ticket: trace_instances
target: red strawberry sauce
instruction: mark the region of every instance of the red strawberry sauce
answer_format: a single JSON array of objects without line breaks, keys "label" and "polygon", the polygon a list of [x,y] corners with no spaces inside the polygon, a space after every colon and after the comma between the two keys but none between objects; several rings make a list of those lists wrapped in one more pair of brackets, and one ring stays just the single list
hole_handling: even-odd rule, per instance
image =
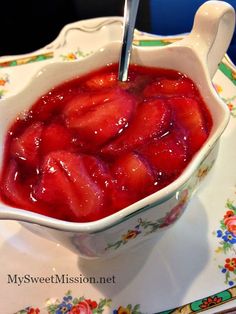
[{"label": "red strawberry sauce", "polygon": [[212,119],[196,87],[190,79],[177,71],[141,67],[131,65],[128,83],[117,82],[117,63],[87,75],[64,83],[45,94],[33,104],[28,113],[18,117],[10,127],[6,139],[4,160],[1,178],[0,198],[6,204],[64,220],[81,222],[99,220],[163,188],[178,177],[196,152],[198,151],[207,138],[212,126]]}]

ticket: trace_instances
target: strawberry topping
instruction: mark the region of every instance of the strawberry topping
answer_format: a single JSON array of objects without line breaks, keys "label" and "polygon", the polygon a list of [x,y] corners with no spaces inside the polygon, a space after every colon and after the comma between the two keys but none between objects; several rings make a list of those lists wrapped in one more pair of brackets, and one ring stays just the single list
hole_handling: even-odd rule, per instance
[{"label": "strawberry topping", "polygon": [[130,65],[128,82],[119,82],[117,78],[117,63],[65,83],[54,88],[38,99],[28,112],[18,118],[9,130],[6,142],[3,168],[0,179],[0,199],[10,206],[18,207],[62,220],[84,222],[94,221],[112,214],[161,189],[175,180],[184,170],[193,156],[203,145],[210,133],[212,125],[212,119],[194,83],[183,74],[170,70],[148,68]]}]

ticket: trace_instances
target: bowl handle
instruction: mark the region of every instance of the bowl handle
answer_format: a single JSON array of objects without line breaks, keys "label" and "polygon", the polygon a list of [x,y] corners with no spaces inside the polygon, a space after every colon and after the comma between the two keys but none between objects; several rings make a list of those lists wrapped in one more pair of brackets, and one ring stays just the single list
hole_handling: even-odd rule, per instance
[{"label": "bowl handle", "polygon": [[183,40],[178,43],[182,46],[187,46],[193,49],[200,59],[204,62],[208,69],[210,77],[211,79],[213,77],[218,67],[218,65],[222,59],[229,45],[232,38],[235,26],[235,13],[234,9],[231,5],[226,2],[220,1],[207,1],[199,8],[195,15],[193,28],[190,34]]}]

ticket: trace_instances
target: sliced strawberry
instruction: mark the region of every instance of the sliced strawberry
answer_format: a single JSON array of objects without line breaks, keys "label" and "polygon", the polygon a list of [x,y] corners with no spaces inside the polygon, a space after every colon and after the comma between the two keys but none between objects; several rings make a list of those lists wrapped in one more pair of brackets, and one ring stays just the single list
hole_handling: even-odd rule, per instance
[{"label": "sliced strawberry", "polygon": [[32,201],[30,199],[30,191],[28,187],[23,185],[21,181],[20,183],[19,176],[19,171],[18,169],[17,164],[13,159],[9,164],[4,174],[3,181],[2,179],[1,186],[2,194],[6,200],[7,202],[8,200],[16,207],[18,207],[23,209],[32,210],[34,206],[33,205]]},{"label": "sliced strawberry", "polygon": [[108,168],[107,164],[104,162],[99,158],[93,156],[87,155],[83,155],[85,156],[82,156],[84,164],[85,167],[89,175],[93,180],[96,184],[97,184],[105,191],[109,191],[110,186],[112,183],[112,178]]},{"label": "sliced strawberry", "polygon": [[164,101],[159,99],[149,101],[141,103],[137,110],[136,114],[134,118],[130,124],[129,128],[126,130],[116,139],[113,142],[106,146],[101,150],[103,154],[116,155],[124,151],[132,150],[133,149],[144,144],[153,137],[162,135],[167,131],[170,124],[171,114],[168,106]]},{"label": "sliced strawberry", "polygon": [[121,186],[113,184],[115,185],[112,187],[110,197],[112,213],[116,212],[119,210],[123,209],[136,202],[137,201],[138,201],[136,193],[135,195],[130,193],[128,190],[123,190]]},{"label": "sliced strawberry", "polygon": [[193,94],[195,90],[194,83],[193,85],[192,81],[187,78],[183,77],[176,79],[170,79],[160,78],[159,80],[155,81],[150,84],[145,88],[143,93],[145,97],[150,97],[161,96],[165,95],[166,96],[172,96],[185,95]]},{"label": "sliced strawberry", "polygon": [[101,210],[104,204],[104,196],[102,190],[93,182],[85,168],[82,157],[65,151],[52,152],[48,154],[44,162],[42,169],[42,175],[40,183],[35,189],[35,197],[48,203],[52,204],[59,204],[62,202],[67,208],[66,216],[72,220],[83,221],[89,221],[99,219],[102,215]]},{"label": "sliced strawberry", "polygon": [[90,107],[96,106],[103,102],[109,95],[107,92],[99,92],[93,93],[80,93],[71,97],[70,99],[63,110],[63,114],[65,118],[66,122],[68,126],[72,126],[76,123],[78,116],[90,109]]},{"label": "sliced strawberry", "polygon": [[202,145],[208,137],[207,131],[205,125],[206,125],[205,120],[200,108],[199,103],[195,100],[191,98],[175,97],[168,100],[173,112],[173,119],[175,124],[184,131],[188,141],[190,155],[191,154],[195,153]]},{"label": "sliced strawberry", "polygon": [[77,216],[71,208],[75,208],[79,203],[72,188],[70,182],[63,172],[63,171],[57,164],[56,160],[52,159],[49,154],[43,165],[41,179],[40,181],[34,188],[33,194],[35,199],[40,203],[46,203],[50,208],[50,215],[55,218],[72,221],[76,221]]},{"label": "sliced strawberry", "polygon": [[[117,183],[114,179],[111,172],[110,171],[108,165],[99,158],[93,156],[85,155],[83,157],[83,161],[86,169],[90,177],[92,178],[93,182],[97,184],[102,190],[104,194],[106,207],[105,205],[105,211],[102,213],[106,216],[110,215],[116,211],[116,206],[112,206],[114,205],[111,200],[112,200],[112,196],[114,196],[114,191],[117,190]],[[117,197],[122,198],[122,194]],[[115,196],[115,204],[117,199]]]},{"label": "sliced strawberry", "polygon": [[[60,165],[60,160],[58,160],[58,152],[53,152],[48,155],[45,159],[43,163],[41,173],[42,171],[41,179],[39,185],[35,187],[34,192],[37,199],[56,205],[62,202],[66,203],[67,199],[71,196],[71,201],[74,206],[75,198],[72,198],[73,194],[71,191],[71,184],[69,178],[65,174],[62,167]],[[61,151],[60,153],[59,157],[61,155]]]},{"label": "sliced strawberry", "polygon": [[61,91],[57,93],[51,92],[41,97],[33,108],[31,114],[38,120],[43,122],[46,121],[52,117],[56,114],[58,114],[62,109],[64,105],[66,94],[62,91]]},{"label": "sliced strawberry", "polygon": [[180,173],[186,165],[187,161],[187,145],[183,138],[183,134],[180,132],[173,132],[160,139],[155,140],[148,144],[142,149],[142,153],[149,162],[159,177],[160,176],[172,176]]},{"label": "sliced strawberry", "polygon": [[117,85],[117,72],[110,72],[108,73],[103,73],[94,75],[88,79],[85,83],[85,86],[92,90],[96,90],[113,87]]},{"label": "sliced strawberry", "polygon": [[12,141],[11,150],[11,154],[18,160],[31,167],[35,167],[38,166],[39,160],[39,150],[41,139],[42,132],[43,128],[43,124],[39,122],[35,122],[26,129],[20,136],[16,138]]},{"label": "sliced strawberry", "polygon": [[95,145],[100,145],[106,142],[112,138],[120,132],[126,127],[132,116],[134,112],[136,105],[135,98],[124,91],[120,89],[115,89],[107,93],[97,94],[100,98],[98,102],[92,106],[83,114],[78,110],[72,114],[67,109],[66,116],[66,123],[69,128],[77,129],[76,130],[81,137],[81,138],[87,141],[91,141]]},{"label": "sliced strawberry", "polygon": [[84,164],[90,176],[93,178],[94,182],[100,186],[104,192],[108,204],[111,205],[106,207],[106,216],[120,209],[124,208],[146,195],[152,186],[154,181],[151,170],[147,164],[139,158],[139,156],[133,153],[129,153],[117,160],[112,166],[110,172],[106,165],[99,159],[95,157],[85,155],[83,158]]},{"label": "sliced strawberry", "polygon": [[41,152],[44,156],[50,152],[58,150],[66,150],[70,148],[71,146],[72,137],[68,129],[62,125],[58,123],[51,123],[43,129],[42,133]]},{"label": "sliced strawberry", "polygon": [[115,162],[112,167],[112,171],[119,184],[124,185],[130,192],[133,191],[141,195],[145,192],[146,188],[154,183],[154,179],[153,174],[150,167],[146,161],[140,156],[132,152],[128,152],[121,157],[117,160]]},{"label": "sliced strawberry", "polygon": [[130,152],[125,154],[121,157],[115,161],[111,168],[112,173],[116,183],[112,188],[111,191],[112,206],[117,209],[121,209],[128,206],[146,196],[154,191],[154,177],[151,169],[147,162],[140,156],[132,152]]}]

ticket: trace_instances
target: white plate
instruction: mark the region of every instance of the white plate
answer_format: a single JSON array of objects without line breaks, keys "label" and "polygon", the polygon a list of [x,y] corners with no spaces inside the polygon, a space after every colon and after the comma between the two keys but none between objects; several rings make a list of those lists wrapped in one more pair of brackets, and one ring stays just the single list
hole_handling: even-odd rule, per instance
[{"label": "white plate", "polygon": [[[225,57],[213,80],[219,94],[228,105],[231,112],[231,120],[222,138],[219,156],[213,170],[189,205],[187,211],[179,221],[161,237],[149,241],[124,255],[105,261],[84,261],[63,247],[32,234],[15,221],[0,221],[0,314],[24,313],[48,313],[53,314],[70,313],[114,313],[121,314],[155,313],[160,312],[171,313],[168,309],[178,308],[175,313],[194,313],[205,310],[208,314],[236,306],[236,141],[236,70]],[[15,93],[25,85],[33,74],[43,65],[58,60],[71,61],[85,57],[98,49],[109,41],[121,39],[121,18],[100,18],[73,23],[66,26],[53,43],[35,52],[26,55],[0,57],[0,97],[7,97]],[[134,44],[145,46],[167,44],[178,38],[161,38],[136,31]],[[223,218],[226,214],[231,217],[226,220]],[[228,228],[235,233],[229,233]]]}]

